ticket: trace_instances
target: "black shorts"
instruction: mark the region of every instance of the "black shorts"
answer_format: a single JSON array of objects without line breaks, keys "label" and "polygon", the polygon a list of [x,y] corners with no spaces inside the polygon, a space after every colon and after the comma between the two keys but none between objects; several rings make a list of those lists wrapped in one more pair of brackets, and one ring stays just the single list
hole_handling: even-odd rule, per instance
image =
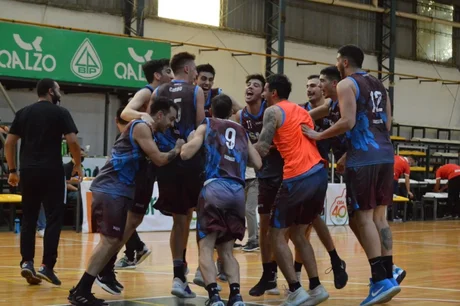
[{"label": "black shorts", "polygon": [[315,169],[300,176],[292,179],[284,180],[279,190],[275,200],[275,204],[271,214],[271,226],[274,228],[287,228],[292,225],[305,224],[311,224],[316,217],[322,212],[324,205],[325,198],[328,185],[328,174],[326,168],[322,167],[318,164],[319,169]]},{"label": "black shorts", "polygon": [[103,235],[122,239],[124,232],[127,216],[128,209],[132,204],[133,200],[126,197],[114,195],[106,193],[93,191],[92,194],[92,204],[91,208],[92,212],[92,228]]},{"label": "black shorts", "polygon": [[201,179],[201,173],[189,173],[177,173],[174,181],[158,179],[159,197],[157,201],[154,205],[155,209],[159,210],[162,214],[170,216],[174,214],[183,215],[187,215],[189,211],[197,206],[198,199],[203,183]]},{"label": "black shorts", "polygon": [[347,168],[345,172],[345,178],[347,197],[347,204],[349,215],[352,215],[353,212],[357,210],[367,210],[374,209],[380,205],[391,205],[393,202],[394,180],[394,165],[390,163],[388,164],[380,164],[351,168]]},{"label": "black shorts", "polygon": [[131,212],[144,215],[149,207],[150,203],[151,203],[155,180],[156,179],[155,172],[154,164],[149,161],[142,164],[137,174],[135,182],[136,186],[135,191],[135,197],[130,208],[129,208]]},{"label": "black shorts", "polygon": [[203,187],[199,197],[197,209],[197,242],[211,233],[217,232],[219,233],[216,241],[216,245],[237,239],[241,240],[244,238],[245,230],[245,192],[242,184],[233,180],[225,179],[217,179],[210,182]]},{"label": "black shorts", "polygon": [[282,180],[282,176],[277,177],[265,178],[258,178],[259,185],[258,192],[258,214],[270,214],[271,211],[274,205],[276,196],[281,186]]}]

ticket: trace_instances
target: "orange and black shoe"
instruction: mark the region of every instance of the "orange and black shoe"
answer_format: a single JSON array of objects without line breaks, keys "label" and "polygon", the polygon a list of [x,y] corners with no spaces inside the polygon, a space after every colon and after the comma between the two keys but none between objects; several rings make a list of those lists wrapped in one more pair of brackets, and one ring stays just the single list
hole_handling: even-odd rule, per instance
[{"label": "orange and black shoe", "polygon": [[25,278],[30,285],[37,285],[41,283],[41,280],[37,275],[34,268],[33,262],[29,261],[25,261],[27,262],[23,262],[21,266],[21,276]]}]

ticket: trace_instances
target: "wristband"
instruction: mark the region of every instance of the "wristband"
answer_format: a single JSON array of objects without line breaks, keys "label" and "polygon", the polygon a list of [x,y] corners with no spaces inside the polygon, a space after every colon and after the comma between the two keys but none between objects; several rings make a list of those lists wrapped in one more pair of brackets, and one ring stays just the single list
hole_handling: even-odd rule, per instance
[{"label": "wristband", "polygon": [[13,168],[14,169],[9,169],[9,174],[14,173],[18,172],[17,171],[17,169]]}]

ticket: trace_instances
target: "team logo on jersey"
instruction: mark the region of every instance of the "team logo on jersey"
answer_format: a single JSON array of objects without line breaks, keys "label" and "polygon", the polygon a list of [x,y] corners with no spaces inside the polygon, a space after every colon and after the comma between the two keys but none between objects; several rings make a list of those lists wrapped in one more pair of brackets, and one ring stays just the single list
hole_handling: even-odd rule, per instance
[{"label": "team logo on jersey", "polygon": [[95,49],[90,40],[86,38],[79,47],[72,59],[71,64],[71,70],[73,74],[82,79],[86,80],[90,80],[94,79],[98,77],[102,74],[103,70],[102,63]]}]

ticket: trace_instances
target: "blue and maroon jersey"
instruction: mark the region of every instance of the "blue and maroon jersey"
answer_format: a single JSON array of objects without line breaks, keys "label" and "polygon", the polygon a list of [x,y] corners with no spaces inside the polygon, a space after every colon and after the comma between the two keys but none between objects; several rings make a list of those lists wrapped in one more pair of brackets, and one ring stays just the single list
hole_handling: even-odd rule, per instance
[{"label": "blue and maroon jersey", "polygon": [[[253,144],[257,142],[263,126],[263,117],[265,110],[267,107],[266,101],[262,102],[260,110],[258,114],[254,116],[248,111],[247,106],[241,111],[240,116],[240,123],[244,128],[247,132],[249,139]],[[261,169],[257,173],[257,177],[262,178],[269,178],[282,176],[283,170],[284,162],[278,150],[273,146],[270,150],[268,154],[262,159],[263,165]]]},{"label": "blue and maroon jersey", "polygon": [[248,158],[248,137],[245,130],[242,126],[235,122],[228,120],[213,118],[205,118],[206,128],[204,143],[205,163],[205,180],[225,178],[235,180],[239,182],[243,185],[245,184],[245,175]]},{"label": "blue and maroon jersey", "polygon": [[371,75],[365,72],[359,72],[347,77],[353,81],[356,87],[356,101],[357,105],[356,112],[356,122],[354,127],[346,133],[348,144],[346,167],[357,167],[378,164],[394,163],[394,149],[390,139],[390,134],[386,127],[386,123],[388,119],[386,115],[387,98],[386,89],[380,81]]}]

